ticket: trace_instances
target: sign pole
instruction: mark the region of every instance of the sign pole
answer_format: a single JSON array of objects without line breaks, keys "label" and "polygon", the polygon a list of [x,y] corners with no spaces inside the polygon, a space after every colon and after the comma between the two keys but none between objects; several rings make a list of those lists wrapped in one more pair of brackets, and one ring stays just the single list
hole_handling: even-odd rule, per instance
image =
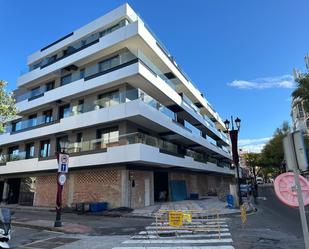
[{"label": "sign pole", "polygon": [[58,170],[57,177],[57,187],[56,206],[56,217],[54,225],[54,227],[61,227],[62,225],[61,215],[62,207],[62,195],[63,187],[65,183],[66,179],[66,175],[64,174],[68,173],[68,167],[69,155],[66,153],[57,153]]},{"label": "sign pole", "polygon": [[309,249],[309,241],[307,219],[306,217],[304,204],[302,191],[299,178],[299,174],[298,169],[300,168],[299,161],[297,155],[295,143],[294,136],[295,133],[291,133],[293,134],[290,134],[291,138],[292,149],[294,153],[294,160],[293,169],[295,182],[298,200],[299,208],[300,215],[303,233],[304,241],[305,245],[305,249]]},{"label": "sign pole", "polygon": [[297,192],[299,207],[299,209],[301,221],[303,233],[305,245],[305,249],[309,249],[309,242],[308,231],[307,220],[306,218],[304,205],[302,193],[298,172],[295,166],[294,168],[294,176]]}]

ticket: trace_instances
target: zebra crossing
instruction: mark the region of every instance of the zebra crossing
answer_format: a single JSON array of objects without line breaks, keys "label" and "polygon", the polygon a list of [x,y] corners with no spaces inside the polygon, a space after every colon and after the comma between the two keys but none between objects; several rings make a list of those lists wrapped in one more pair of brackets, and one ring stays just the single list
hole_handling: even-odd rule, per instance
[{"label": "zebra crossing", "polygon": [[133,236],[129,240],[123,241],[121,245],[112,249],[235,249],[232,244],[233,242],[227,223],[227,218],[221,218],[219,219],[210,219],[202,222],[196,219],[181,229],[177,229],[176,227],[172,227],[166,222],[161,223],[159,227],[156,223],[152,223],[148,226],[146,226],[144,230]]}]

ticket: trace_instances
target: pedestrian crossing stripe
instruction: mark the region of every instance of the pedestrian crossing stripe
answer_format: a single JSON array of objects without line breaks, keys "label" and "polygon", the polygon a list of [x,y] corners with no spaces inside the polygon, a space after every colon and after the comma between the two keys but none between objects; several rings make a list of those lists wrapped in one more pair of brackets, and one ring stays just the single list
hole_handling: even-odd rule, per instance
[{"label": "pedestrian crossing stripe", "polygon": [[[204,222],[200,221],[202,222],[188,222],[190,223],[183,222],[183,224],[198,225],[207,225],[222,224],[226,224],[226,222],[222,221],[212,221]],[[160,222],[156,223],[151,223],[151,225],[155,225],[158,224],[158,226],[163,225],[167,225],[170,223],[166,222]]]},{"label": "pedestrian crossing stripe", "polygon": [[185,246],[167,247],[115,247],[112,249],[236,249],[232,246],[228,245],[221,245],[217,246]]},{"label": "pedestrian crossing stripe", "polygon": [[[176,236],[176,238],[195,238],[212,237],[222,237],[231,236],[231,233],[214,233],[212,234],[181,234]],[[155,235],[149,235],[145,234],[147,235],[136,235],[131,238],[132,239],[156,239],[161,236]],[[175,238],[174,234],[173,236],[166,237],[164,238],[169,238],[171,237]]]},{"label": "pedestrian crossing stripe", "polygon": [[201,243],[199,244],[214,243],[231,243],[234,241],[230,238],[223,238],[221,239],[209,239],[191,240],[187,239],[183,240],[179,239],[171,240],[164,239],[150,240],[128,240],[123,242],[123,244],[163,244],[161,243],[168,244],[176,244],[174,243],[183,244],[196,244]]},{"label": "pedestrian crossing stripe", "polygon": [[[183,228],[213,228],[224,227],[228,227],[228,225],[226,224],[221,224],[215,225],[216,224],[212,225],[187,225]],[[167,226],[148,226],[147,225],[146,230],[159,229],[157,228],[162,229],[167,229],[165,230],[171,229],[175,229],[175,227]]]},{"label": "pedestrian crossing stripe", "polygon": [[[156,231],[154,230],[142,231],[138,234],[161,234],[174,232],[179,234],[183,233],[184,234],[191,234],[195,233],[191,230],[180,230],[176,228],[173,230],[174,229],[166,230],[160,230]],[[212,228],[214,229],[209,228],[208,230],[207,228],[207,232],[218,232],[218,228]],[[221,227],[220,232],[227,232],[230,230],[227,228],[222,228]],[[196,229],[195,228],[195,232],[197,232],[200,230]],[[201,231],[205,232],[204,230]]]}]

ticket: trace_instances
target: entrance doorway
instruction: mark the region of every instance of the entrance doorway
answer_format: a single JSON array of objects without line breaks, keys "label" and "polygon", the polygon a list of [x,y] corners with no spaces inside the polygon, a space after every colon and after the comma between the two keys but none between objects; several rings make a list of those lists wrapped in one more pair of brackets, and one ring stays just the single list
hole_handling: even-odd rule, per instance
[{"label": "entrance doorway", "polygon": [[9,187],[8,192],[8,204],[17,204],[19,200],[20,187],[21,179],[19,178],[10,178],[12,179],[8,179],[8,183]]},{"label": "entrance doorway", "polygon": [[154,200],[155,202],[162,201],[168,201],[169,197],[168,176],[168,172],[154,172]]}]

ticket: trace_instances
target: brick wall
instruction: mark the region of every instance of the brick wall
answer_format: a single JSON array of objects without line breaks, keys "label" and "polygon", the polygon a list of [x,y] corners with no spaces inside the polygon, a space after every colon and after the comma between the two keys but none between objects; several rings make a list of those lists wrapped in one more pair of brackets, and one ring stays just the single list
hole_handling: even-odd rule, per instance
[{"label": "brick wall", "polygon": [[[62,198],[63,198],[63,206],[71,206],[72,203],[83,202],[108,202],[110,208],[121,206],[121,169],[113,168],[108,169],[95,169],[70,172],[67,176],[67,180],[64,186]],[[40,206],[51,207],[55,206],[57,186],[56,178],[56,174],[50,174],[52,175],[37,176],[36,183],[36,191],[34,199],[34,206]]]},{"label": "brick wall", "polygon": [[[56,174],[49,174],[51,175],[37,176],[36,179],[36,192],[34,196],[34,206],[54,207],[56,204],[57,183],[57,178]],[[63,189],[62,202],[66,205],[67,201],[68,191],[68,185],[66,184]]]},{"label": "brick wall", "polygon": [[117,207],[121,206],[121,169],[111,168],[109,169],[93,169],[76,173],[74,177],[74,187],[73,202],[100,202],[104,201],[108,202],[110,208]]}]

